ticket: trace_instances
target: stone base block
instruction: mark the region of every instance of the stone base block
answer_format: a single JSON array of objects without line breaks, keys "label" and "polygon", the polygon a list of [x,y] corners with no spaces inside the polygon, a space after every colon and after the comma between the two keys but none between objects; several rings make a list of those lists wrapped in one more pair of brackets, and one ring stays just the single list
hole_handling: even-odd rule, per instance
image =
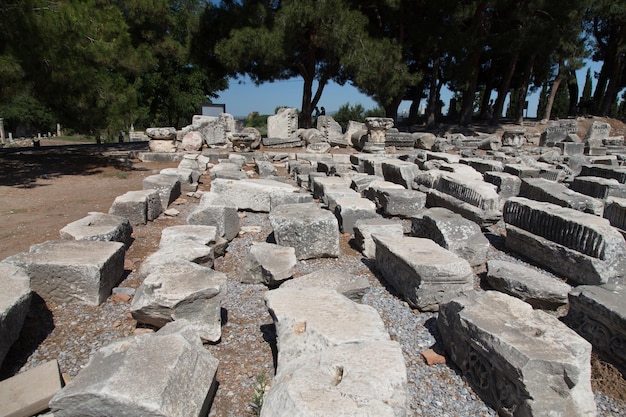
[{"label": "stone base block", "polygon": [[127,249],[132,241],[131,235],[133,230],[129,220],[125,217],[102,213],[90,212],[88,216],[68,224],[60,230],[61,239],[85,240],[114,241],[124,243]]},{"label": "stone base block", "polygon": [[355,241],[356,245],[365,257],[371,258],[375,258],[376,252],[376,246],[372,238],[372,234],[378,234],[390,236],[397,238],[401,238],[404,234],[402,224],[393,220],[381,218],[374,218],[368,219],[359,220],[355,223],[354,230]]},{"label": "stone base block", "polygon": [[145,190],[157,190],[161,199],[162,210],[166,210],[169,205],[181,195],[181,185],[177,176],[158,174],[145,178],[142,182],[142,188]]},{"label": "stone base block", "polygon": [[31,297],[30,278],[22,268],[6,263],[0,263],[0,365],[14,342],[18,339],[25,319],[30,306]]},{"label": "stone base block", "polygon": [[128,219],[132,226],[146,223],[155,219],[161,214],[163,209],[159,193],[157,190],[138,190],[136,191],[130,191],[122,195],[117,197],[109,210],[109,214],[120,216]]}]

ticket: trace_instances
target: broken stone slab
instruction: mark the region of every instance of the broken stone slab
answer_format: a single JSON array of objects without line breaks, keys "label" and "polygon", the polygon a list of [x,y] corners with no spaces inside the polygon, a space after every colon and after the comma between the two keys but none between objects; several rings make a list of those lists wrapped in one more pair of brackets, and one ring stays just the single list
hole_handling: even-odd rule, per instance
[{"label": "broken stone slab", "polygon": [[348,189],[351,181],[349,181],[345,178],[332,176],[331,177],[324,175],[316,175],[310,177],[310,182],[312,186],[313,198],[316,199],[324,199],[324,196],[330,191],[340,190],[344,191]]},{"label": "broken stone slab", "polygon": [[233,239],[239,234],[240,226],[240,221],[237,208],[223,196],[212,192],[203,194],[197,207],[190,212],[186,220],[189,225],[197,225],[212,226],[216,227],[218,235],[229,241]]},{"label": "broken stone slab", "polygon": [[461,370],[476,392],[502,415],[554,415],[555,410],[559,410],[559,414],[570,416],[596,416],[596,409],[591,384],[591,345],[554,317],[540,310],[533,310],[531,306],[516,298],[494,291],[468,293],[441,305],[437,322],[442,339],[450,358]]},{"label": "broken stone slab", "polygon": [[517,176],[520,178],[538,178],[540,174],[540,169],[534,166],[530,166],[521,164],[506,164],[504,168],[504,172]]},{"label": "broken stone slab", "polygon": [[299,189],[291,185],[278,181],[267,179],[250,179],[237,181],[221,179],[216,179],[211,184],[211,192],[220,196],[240,210],[248,210],[256,212],[269,212],[271,209],[271,200],[273,194],[280,193],[298,193]]},{"label": "broken stone slab", "polygon": [[603,202],[595,198],[577,192],[560,183],[556,183],[542,178],[526,178],[522,180],[519,196],[538,201],[542,201],[596,215],[601,216],[604,208]]},{"label": "broken stone slab", "polygon": [[590,342],[603,358],[612,363],[624,374],[626,374],[626,353],[623,347],[626,340],[626,308],[623,301],[626,294],[626,287],[622,284],[603,284],[605,285],[591,286],[584,285],[574,288],[569,295],[569,308],[568,315],[565,320],[567,324],[583,337]]},{"label": "broken stone slab", "polygon": [[143,179],[142,184],[142,188],[145,190],[157,190],[161,199],[162,210],[166,210],[169,205],[181,195],[181,186],[178,177],[174,176],[159,174],[152,175]]},{"label": "broken stone slab", "polygon": [[261,283],[271,287],[275,287],[279,285],[284,281],[290,279],[293,275],[297,261],[294,248],[263,242],[254,242],[250,248],[242,268],[242,273],[241,282],[251,284]]},{"label": "broken stone slab", "polygon": [[294,278],[281,284],[281,288],[292,288],[303,289],[313,287],[318,287],[337,290],[336,291],[355,302],[360,302],[363,297],[370,287],[368,279],[365,277],[352,275],[339,270],[327,269],[323,269],[312,273]]},{"label": "broken stone slab", "polygon": [[146,134],[150,139],[161,140],[172,140],[176,139],[176,135],[177,135],[175,127],[160,127],[156,128],[146,128]]},{"label": "broken stone slab", "polygon": [[367,198],[375,203],[377,208],[382,208],[382,204],[383,194],[388,191],[397,190],[407,190],[401,185],[380,179],[379,180],[371,182],[366,187],[362,192],[363,197]]},{"label": "broken stone slab", "polygon": [[486,281],[490,287],[496,290],[518,298],[528,303],[535,308],[541,309],[554,310],[568,303],[568,294],[573,287],[557,279],[525,266],[509,262],[496,260],[489,260],[487,263],[487,270]]},{"label": "broken stone slab", "polygon": [[540,138],[539,146],[555,146],[556,143],[561,142],[566,139],[569,134],[577,134],[578,130],[578,126],[576,120],[563,120],[558,122],[553,122],[550,126],[545,129]]},{"label": "broken stone slab", "polygon": [[208,246],[215,244],[218,236],[217,231],[217,227],[213,226],[199,225],[177,225],[164,228],[162,231],[159,246],[161,248],[187,241],[193,241]]},{"label": "broken stone slab", "polygon": [[493,160],[478,158],[462,158],[459,163],[465,164],[471,167],[475,170],[484,175],[486,171],[487,172],[503,172],[504,166],[501,161]]},{"label": "broken stone slab", "polygon": [[288,138],[294,135],[298,129],[298,113],[296,108],[280,108],[275,115],[268,116],[267,125],[268,130],[266,135],[271,138]]},{"label": "broken stone slab", "polygon": [[223,161],[215,165],[209,169],[209,175],[211,179],[222,178],[227,178],[232,177],[232,179],[246,179],[247,175],[243,172],[241,168],[237,163],[231,162],[225,162]]},{"label": "broken stone slab", "polygon": [[394,220],[382,218],[372,218],[368,219],[359,220],[355,223],[354,230],[354,237],[356,245],[365,257],[371,258],[375,258],[376,252],[376,245],[372,238],[372,234],[377,234],[391,236],[397,238],[401,238],[404,234],[402,224]]},{"label": "broken stone slab", "polygon": [[138,417],[142,416],[173,417],[202,416],[207,414],[217,387],[216,376],[218,361],[202,344],[199,338],[190,332],[164,332],[167,327],[160,332],[131,337],[113,343],[97,351],[77,376],[50,401],[50,407],[55,417],[99,415]]},{"label": "broken stone slab", "polygon": [[275,176],[277,172],[276,168],[270,161],[264,160],[255,159],[255,171],[258,173],[260,178],[266,178]]},{"label": "broken stone slab", "polygon": [[587,164],[582,166],[579,176],[586,177],[590,176],[604,178],[613,179],[617,180],[621,184],[626,184],[626,167],[622,166],[614,166],[598,164]]},{"label": "broken stone slab", "polygon": [[339,233],[337,220],[331,212],[320,208],[314,203],[304,203],[302,204],[284,204],[273,209],[269,214],[270,223],[273,229],[276,242],[280,245],[295,248],[297,260],[324,257],[338,257],[340,253],[339,246]]},{"label": "broken stone slab", "polygon": [[491,171],[484,173],[484,180],[489,183],[494,184],[497,188],[497,192],[501,199],[501,205],[503,205],[505,200],[511,197],[514,197],[518,195],[521,187],[521,179],[517,176],[508,173]]},{"label": "broken stone slab", "polygon": [[606,200],[603,216],[605,218],[609,221],[611,225],[619,230],[622,235],[626,237],[626,198],[611,197]]},{"label": "broken stone slab", "polygon": [[200,172],[191,169],[181,168],[165,168],[160,171],[160,175],[167,175],[175,177],[179,180],[181,192],[191,191],[194,192],[198,189],[198,181],[200,177]]},{"label": "broken stone slab", "polygon": [[294,148],[303,146],[304,142],[298,138],[296,134],[292,135],[294,136],[284,138],[276,137],[263,137],[262,141],[264,148],[272,149],[273,148]]},{"label": "broken stone slab", "polygon": [[154,272],[161,264],[165,264],[176,261],[188,261],[209,268],[213,266],[215,255],[212,247],[191,240],[187,240],[170,245],[164,246],[147,257],[142,263],[138,272],[140,276],[144,277]]},{"label": "broken stone slab", "polygon": [[314,199],[310,193],[302,193],[298,192],[292,193],[291,192],[287,193],[281,191],[277,191],[270,194],[270,211],[276,207],[283,204],[292,204],[313,203]]},{"label": "broken stone slab", "polygon": [[505,244],[506,248],[518,253],[568,279],[581,284],[600,284],[619,279],[625,275],[626,245],[622,236],[607,220],[594,215],[544,202],[539,202],[520,197],[513,197],[506,202],[504,208],[504,219],[507,233]]},{"label": "broken stone slab", "polygon": [[371,235],[376,245],[376,262],[377,268],[385,279],[404,297],[410,306],[427,311],[436,311],[440,304],[448,301],[462,293],[473,288],[473,274],[470,264],[465,260],[440,246],[432,240],[412,237],[403,237],[399,238],[375,234]]},{"label": "broken stone slab", "polygon": [[311,143],[307,145],[306,150],[307,153],[320,154],[324,154],[329,153],[331,149],[331,145],[329,143],[325,142],[319,142],[315,143]]},{"label": "broken stone slab", "polygon": [[354,233],[354,226],[357,221],[362,219],[379,217],[376,211],[376,206],[371,200],[360,197],[341,197],[336,199],[334,211],[339,223],[339,227],[342,232],[352,234]]},{"label": "broken stone slab", "polygon": [[58,240],[60,241],[49,241],[31,246],[29,252],[20,253],[7,258],[2,261],[21,267],[30,278],[31,289],[47,301],[51,301],[59,304],[76,301],[91,305],[98,305],[105,301],[122,277],[125,251],[123,243],[117,242]]},{"label": "broken stone slab", "polygon": [[[13,344],[19,337],[24,321],[29,310],[32,295],[30,285],[30,279],[25,270],[17,266],[4,262],[0,262],[0,366],[6,355]],[[4,403],[0,399],[0,404]],[[2,392],[0,388],[0,397]]]},{"label": "broken stone slab", "polygon": [[404,188],[411,189],[415,176],[420,170],[418,166],[411,162],[394,159],[389,159],[381,161],[381,167],[384,179],[387,181],[402,185]]},{"label": "broken stone slab", "polygon": [[594,198],[605,200],[609,197],[626,198],[626,184],[620,184],[617,180],[597,177],[587,177],[579,176],[574,178],[573,182],[570,185],[570,189],[576,192],[587,195]]},{"label": "broken stone slab", "polygon": [[408,218],[418,214],[425,208],[427,198],[427,194],[416,190],[384,189],[378,194],[377,200],[383,213],[388,216],[396,216]]},{"label": "broken stone slab", "polygon": [[610,136],[611,129],[611,125],[609,123],[594,121],[588,130],[585,138],[585,142],[591,144],[595,144],[592,146],[602,146],[603,142],[602,141]]},{"label": "broken stone slab", "polygon": [[52,360],[43,364],[16,375],[10,378],[0,381],[0,415],[8,417],[28,417],[33,416],[48,410],[48,402],[62,389],[62,380],[57,360]]},{"label": "broken stone slab", "polygon": [[133,318],[139,322],[162,328],[168,322],[185,319],[204,341],[217,342],[221,337],[221,304],[227,290],[227,278],[225,274],[190,262],[177,261],[163,264],[148,275],[137,290],[130,307]]},{"label": "broken stone slab", "polygon": [[61,239],[77,240],[80,241],[85,240],[114,241],[124,243],[127,249],[133,240],[131,236],[133,230],[129,220],[124,217],[115,215],[96,212],[89,212],[88,216],[70,223],[60,230],[60,235]]},{"label": "broken stone slab", "polygon": [[476,223],[466,219],[460,215],[444,208],[439,207],[435,207],[424,211],[419,215],[412,218],[412,235],[416,237],[431,239],[445,249],[446,249],[466,260],[473,266],[483,265],[486,261],[487,253],[490,246],[489,242],[482,232],[480,228]]},{"label": "broken stone slab", "polygon": [[155,219],[161,214],[163,209],[160,196],[158,190],[138,190],[127,192],[121,196],[117,196],[109,210],[109,214],[119,216],[128,219],[132,226],[144,224]]}]

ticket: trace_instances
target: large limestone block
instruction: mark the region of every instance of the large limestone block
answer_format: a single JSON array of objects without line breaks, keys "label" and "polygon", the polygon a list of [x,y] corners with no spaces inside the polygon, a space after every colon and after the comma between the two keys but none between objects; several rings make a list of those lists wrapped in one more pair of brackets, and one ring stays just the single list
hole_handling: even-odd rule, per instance
[{"label": "large limestone block", "polygon": [[156,128],[146,128],[146,135],[150,138],[156,140],[172,140],[176,139],[176,129],[173,127],[160,127]]},{"label": "large limestone block", "polygon": [[175,245],[181,242],[192,241],[209,246],[215,244],[218,236],[216,226],[196,225],[178,225],[164,228],[161,233],[161,238],[159,244],[160,248],[171,245]]},{"label": "large limestone block", "polygon": [[218,235],[229,241],[238,235],[240,228],[240,221],[237,208],[229,201],[220,194],[211,192],[203,194],[197,207],[191,211],[186,220],[189,225],[197,225],[212,226],[216,227]]},{"label": "large limestone block", "polygon": [[179,180],[181,192],[184,191],[188,191],[195,192],[198,187],[198,180],[200,176],[200,172],[191,169],[185,168],[165,168],[160,171],[160,175],[166,175],[174,177]]},{"label": "large limestone block", "polygon": [[556,318],[540,310],[533,310],[531,306],[516,298],[494,291],[482,292],[472,292],[441,305],[437,323],[444,345],[452,360],[461,370],[472,386],[484,400],[494,405],[500,414],[518,416],[596,416],[596,408],[590,382],[591,374],[590,363],[591,345],[563,324]]},{"label": "large limestone block", "polygon": [[137,190],[135,191],[130,191],[120,196],[117,196],[109,210],[109,214],[120,216],[128,219],[132,226],[146,223],[155,219],[162,213],[162,204],[158,190]]},{"label": "large limestone block", "polygon": [[161,327],[171,321],[186,319],[203,340],[215,342],[221,338],[221,304],[227,290],[227,277],[223,273],[191,263],[176,262],[165,265],[147,276],[137,291],[131,305],[131,313],[137,321],[159,327]]},{"label": "large limestone block", "polygon": [[298,128],[298,118],[297,109],[293,108],[280,108],[276,114],[268,117],[267,122],[267,129],[268,127],[267,136],[269,138],[290,138],[295,134]]},{"label": "large limestone block", "polygon": [[184,135],[182,139],[181,146],[183,150],[188,151],[200,151],[203,146],[203,138],[201,133],[196,131],[191,131]]},{"label": "large limestone block", "polygon": [[428,194],[415,190],[386,189],[377,194],[377,200],[383,213],[388,216],[410,217],[419,214],[425,207]]},{"label": "large limestone block", "polygon": [[138,272],[139,276],[144,277],[150,274],[162,264],[180,261],[185,261],[195,263],[203,266],[209,268],[213,266],[215,255],[212,247],[193,241],[185,241],[172,245],[166,245],[150,255],[143,261]]},{"label": "large limestone block", "polygon": [[250,249],[242,267],[243,271],[241,279],[242,283],[262,283],[271,287],[278,286],[282,282],[292,277],[294,272],[297,261],[294,248],[263,242],[254,242]]},{"label": "large limestone block", "polygon": [[370,288],[369,282],[367,278],[346,273],[338,270],[324,269],[289,280],[281,284],[281,288],[292,288],[303,289],[313,287],[318,287],[337,290],[336,291],[355,302],[360,302],[363,296]]},{"label": "large limestone block", "polygon": [[454,253],[467,261],[473,266],[477,266],[485,263],[488,249],[490,245],[488,241],[477,224],[464,218],[464,217],[445,208],[436,207],[427,210],[412,219],[412,236],[431,239],[444,248]]},{"label": "large limestone block", "polygon": [[626,286],[622,284],[606,284],[602,285],[584,285],[574,288],[569,295],[569,311],[565,322],[579,334],[590,342],[603,358],[616,365],[623,375],[626,375],[626,352],[624,348],[626,341],[626,306],[624,302],[626,295]]},{"label": "large limestone block", "polygon": [[30,306],[31,297],[30,278],[22,268],[6,263],[0,263],[0,366],[12,345],[18,338],[25,318]]},{"label": "large limestone block", "polygon": [[133,229],[128,219],[124,217],[115,215],[95,212],[91,212],[85,217],[68,224],[60,230],[61,239],[85,240],[114,241],[124,243],[128,249],[132,241],[131,237]]},{"label": "large limestone block", "polygon": [[555,309],[567,303],[568,295],[572,288],[571,286],[557,279],[522,265],[504,261],[494,260],[487,261],[487,270],[486,281],[492,288],[520,299],[530,304],[535,308],[548,309]]},{"label": "large limestone block", "polygon": [[271,203],[272,195],[276,193],[296,193],[300,190],[298,188],[282,182],[268,179],[231,180],[221,179],[215,179],[211,185],[211,192],[221,196],[235,206],[240,210],[248,210],[258,212],[269,212],[271,209]]},{"label": "large limestone block", "polygon": [[6,258],[4,261],[23,268],[30,278],[32,290],[46,300],[60,304],[73,301],[77,301],[92,305],[99,305],[110,295],[112,288],[116,286],[122,278],[125,252],[123,243],[115,242],[83,241],[59,240],[61,241],[49,241],[31,246],[29,251]]},{"label": "large limestone block", "polygon": [[603,202],[597,199],[572,190],[563,184],[551,181],[541,178],[526,178],[522,180],[519,196],[534,200],[547,202],[561,206],[570,208],[584,212],[601,216],[603,212]]},{"label": "large limestone block", "polygon": [[91,357],[90,361],[73,380],[50,401],[50,407],[55,417],[92,416],[116,416],[139,417],[145,416],[164,417],[182,417],[206,415],[215,392],[218,361],[203,347],[199,338],[189,332],[167,332],[162,335],[163,330],[157,333],[131,337],[109,345],[101,349]]},{"label": "large limestone block", "polygon": [[599,284],[620,279],[626,274],[626,244],[623,237],[607,220],[594,215],[544,202],[539,202],[515,196],[506,202],[504,208],[504,218],[507,232],[505,244],[507,248],[521,254],[570,280],[583,284]]},{"label": "large limestone block", "polygon": [[353,234],[355,225],[358,220],[380,217],[379,216],[376,211],[376,205],[370,200],[360,197],[342,197],[336,199],[335,206],[335,214],[339,222],[340,230],[344,233]]},{"label": "large limestone block", "polygon": [[355,223],[354,230],[354,236],[356,245],[365,257],[371,258],[375,258],[376,252],[376,246],[372,238],[372,234],[378,234],[392,236],[400,239],[404,234],[402,223],[390,219],[380,218],[372,218],[370,219],[359,220]]},{"label": "large limestone block", "polygon": [[411,162],[394,159],[388,159],[381,162],[382,173],[385,180],[394,183],[402,185],[404,188],[411,189],[415,177],[420,170],[417,165]]},{"label": "large limestone block", "polygon": [[7,417],[49,416],[49,414],[40,414],[48,410],[48,402],[62,389],[62,380],[57,360],[52,360],[23,372],[22,372],[0,382],[0,415]]},{"label": "large limestone block", "polygon": [[280,245],[295,248],[297,260],[324,257],[338,257],[340,252],[339,247],[339,232],[337,219],[330,211],[321,209],[314,203],[304,203],[302,204],[290,204],[280,205],[270,212],[269,219],[274,232],[275,241]]},{"label": "large limestone block", "polygon": [[473,288],[473,274],[470,264],[465,260],[440,246],[432,240],[412,237],[403,237],[399,238],[377,234],[371,235],[376,245],[376,262],[377,268],[388,282],[402,295],[411,306],[423,310],[432,311],[438,309],[440,304],[446,302],[464,292]]},{"label": "large limestone block", "polygon": [[157,190],[161,199],[162,210],[166,210],[169,205],[181,195],[181,185],[177,176],[158,174],[145,177],[142,182],[142,188],[145,190]]}]

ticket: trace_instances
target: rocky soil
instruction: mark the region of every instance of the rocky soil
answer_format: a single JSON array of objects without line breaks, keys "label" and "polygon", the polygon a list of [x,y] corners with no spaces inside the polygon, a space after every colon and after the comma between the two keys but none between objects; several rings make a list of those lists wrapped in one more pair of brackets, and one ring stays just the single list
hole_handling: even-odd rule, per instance
[{"label": "rocky soil", "polygon": [[[220,362],[218,373],[219,386],[210,416],[239,416],[254,415],[253,400],[263,374],[271,378],[275,365],[275,328],[262,300],[267,287],[238,283],[243,262],[252,241],[266,241],[271,231],[266,213],[240,213],[242,233],[232,241],[225,256],[216,260],[215,269],[226,273],[229,278],[228,293],[223,306],[225,311],[221,342],[206,346]],[[381,315],[392,338],[402,345],[408,372],[410,408],[412,416],[496,416],[495,411],[477,396],[453,364],[427,365],[421,354],[432,347],[442,354],[436,323],[436,315],[411,309],[376,272],[375,263],[362,257],[352,246],[350,236],[344,234],[341,238],[341,256],[337,259],[320,259],[301,261],[297,265],[295,277],[324,268],[331,268],[366,277],[372,286],[362,301],[374,307]],[[57,238],[59,228],[91,211],[107,211],[114,198],[128,190],[141,189],[141,179],[165,167],[133,161],[132,165],[116,156],[81,172],[51,174],[41,173],[30,181],[25,173],[22,183],[0,183],[0,222],[0,258],[27,249],[30,244]],[[139,327],[129,314],[130,298],[113,294],[102,306],[94,307],[72,304],[56,305],[35,299],[20,338],[9,354],[0,372],[1,379],[56,358],[66,378],[72,379],[87,362],[90,354],[113,341],[152,329]],[[134,241],[126,256],[125,277],[119,286],[136,288],[141,284],[135,274],[145,257],[157,249],[161,231],[165,227],[185,223],[186,214],[197,204],[197,198],[184,196],[173,205],[181,213],[175,217],[163,216],[151,223],[134,228]],[[594,358],[594,388],[599,416],[626,416],[626,385],[622,376],[609,366]],[[501,251],[501,230],[495,228],[489,258],[523,262]],[[210,185],[205,178],[200,190],[209,191]],[[477,270],[476,288],[480,287],[481,270]],[[40,159],[36,164],[45,172]]]}]

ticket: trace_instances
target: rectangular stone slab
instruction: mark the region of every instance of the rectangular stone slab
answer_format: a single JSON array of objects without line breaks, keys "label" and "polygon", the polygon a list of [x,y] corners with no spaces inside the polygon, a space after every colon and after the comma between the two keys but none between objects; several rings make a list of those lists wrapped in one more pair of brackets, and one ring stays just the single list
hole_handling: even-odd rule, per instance
[{"label": "rectangular stone slab", "polygon": [[19,374],[0,382],[0,415],[6,417],[28,417],[39,413],[48,409],[48,403],[53,396],[62,388],[62,382],[57,361],[53,360]]}]

